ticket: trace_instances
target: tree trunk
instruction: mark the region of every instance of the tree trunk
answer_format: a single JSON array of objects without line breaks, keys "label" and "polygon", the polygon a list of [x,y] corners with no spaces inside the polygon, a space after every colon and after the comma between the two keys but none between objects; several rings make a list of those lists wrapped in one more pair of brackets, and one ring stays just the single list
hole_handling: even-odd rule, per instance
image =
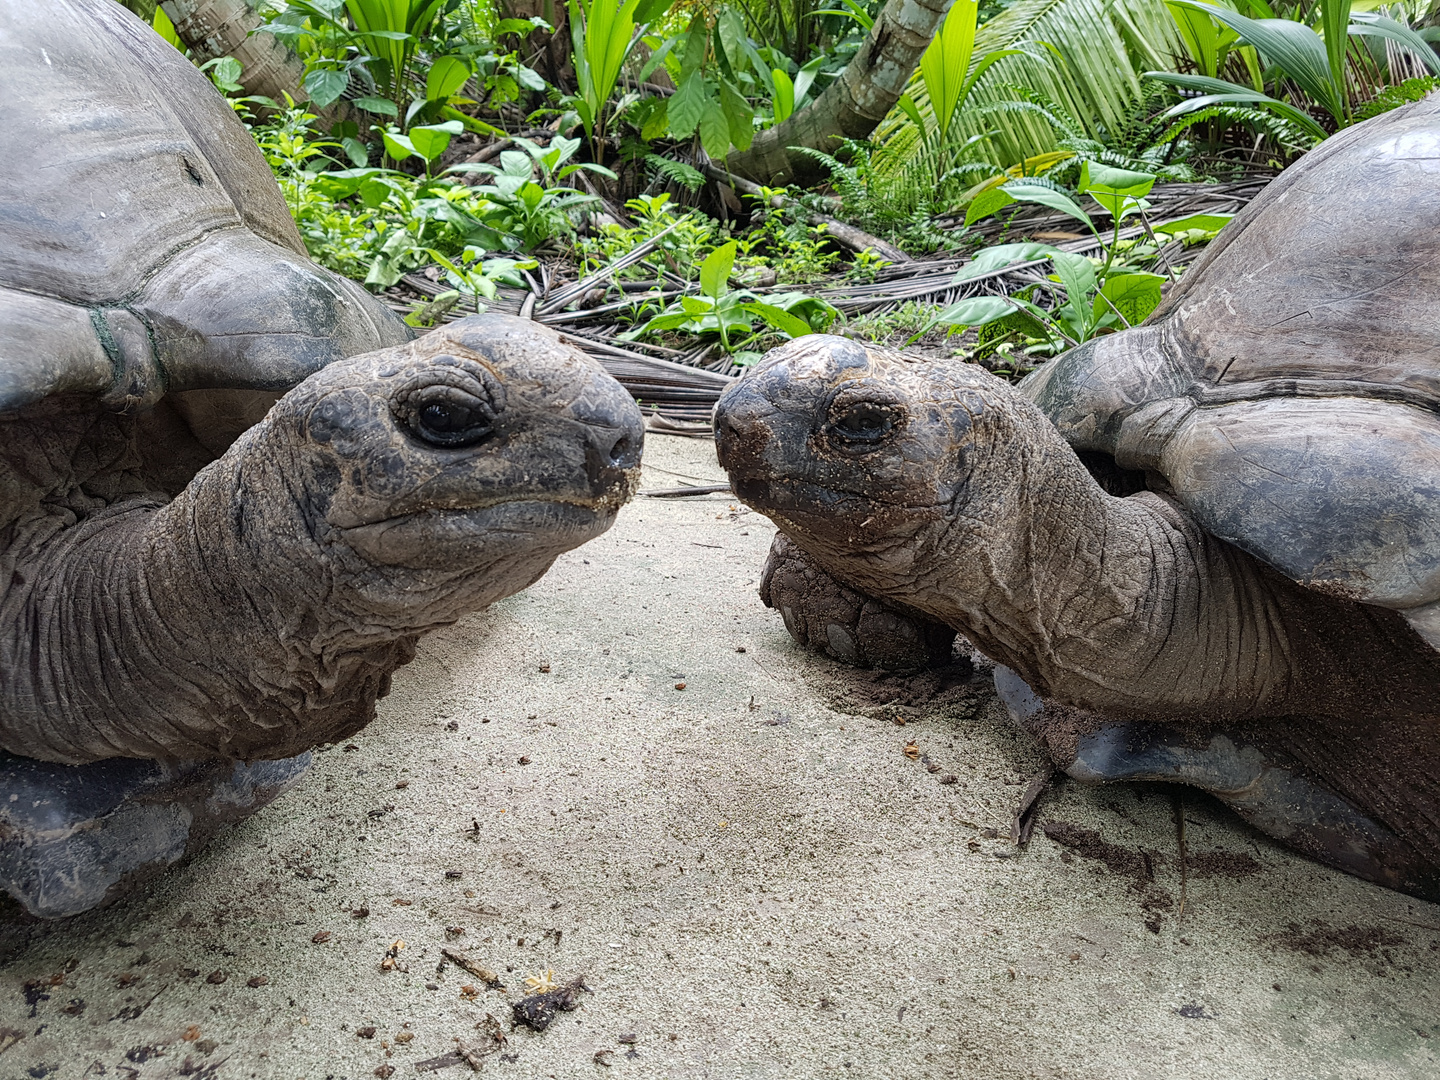
[{"label": "tree trunk", "polygon": [[[240,62],[242,71],[239,81],[247,94],[267,96],[283,106],[286,94],[298,101],[306,97],[301,88],[304,71],[304,62],[269,33],[253,35],[248,33],[265,21],[252,4],[244,0],[160,0],[160,4],[173,23],[177,34],[198,64],[218,57],[231,56]],[[323,119],[329,118],[329,111],[316,109]]]},{"label": "tree trunk", "polygon": [[808,183],[824,177],[824,166],[807,155],[790,152],[790,147],[803,147],[833,153],[842,138],[865,139],[896,104],[927,47],[942,23],[951,0],[889,0],[865,41],[841,75],[818,98],[780,124],[757,135],[749,150],[732,152],[725,163],[731,173],[770,186]]},{"label": "tree trunk", "polygon": [[572,56],[571,34],[568,19],[568,8],[563,0],[502,0],[499,11],[503,19],[528,19],[539,16],[552,26],[553,32],[536,29],[521,38],[522,60],[529,66],[538,70],[551,85],[562,88],[575,87],[575,78]]}]

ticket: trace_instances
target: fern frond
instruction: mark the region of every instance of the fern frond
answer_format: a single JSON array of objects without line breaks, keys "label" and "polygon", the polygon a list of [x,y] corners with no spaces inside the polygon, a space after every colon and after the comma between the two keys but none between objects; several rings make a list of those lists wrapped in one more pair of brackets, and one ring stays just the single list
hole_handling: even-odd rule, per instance
[{"label": "fern frond", "polygon": [[701,188],[705,181],[704,175],[690,165],[652,153],[645,156],[644,161],[661,177],[685,188],[693,193]]},{"label": "fern frond", "polygon": [[1244,124],[1254,131],[1268,135],[1279,145],[1291,151],[1307,151],[1318,143],[1316,138],[1289,120],[1265,110],[1238,105],[1212,105],[1182,116],[1156,139],[1157,146],[1175,142],[1186,130],[1199,123],[1216,118]]}]

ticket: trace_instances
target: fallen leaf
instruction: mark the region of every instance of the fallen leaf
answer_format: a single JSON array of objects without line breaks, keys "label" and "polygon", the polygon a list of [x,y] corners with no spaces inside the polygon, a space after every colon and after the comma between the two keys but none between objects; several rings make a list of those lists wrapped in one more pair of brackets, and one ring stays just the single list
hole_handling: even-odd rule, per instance
[{"label": "fallen leaf", "polygon": [[311,939],[313,944],[320,944],[324,943],[330,939],[332,935],[330,931],[323,930],[316,933]]}]

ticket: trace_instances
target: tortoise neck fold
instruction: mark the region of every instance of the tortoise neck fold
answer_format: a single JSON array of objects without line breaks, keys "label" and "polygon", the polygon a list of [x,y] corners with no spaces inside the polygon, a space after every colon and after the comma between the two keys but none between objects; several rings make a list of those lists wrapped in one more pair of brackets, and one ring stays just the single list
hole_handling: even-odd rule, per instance
[{"label": "tortoise neck fold", "polygon": [[173,759],[278,759],[354,733],[373,716],[375,699],[388,691],[391,671],[412,659],[417,635],[329,616],[327,604],[335,589],[327,561],[303,521],[301,493],[287,489],[286,468],[270,466],[274,448],[254,444],[266,427],[262,423],[168,503],[160,496],[118,502],[57,533],[16,571],[24,583],[6,595],[5,679],[0,684],[0,747],[17,754],[73,764],[115,756]]},{"label": "tortoise neck fold", "polygon": [[1201,715],[1272,710],[1289,696],[1292,679],[1290,620],[1267,577],[1276,576],[1242,553],[1204,533],[1185,513],[1154,492],[1119,499],[1103,491],[1063,439],[1028,402],[1016,401],[1012,424],[995,456],[1005,462],[1002,482],[994,487],[976,483],[978,505],[967,507],[961,540],[952,547],[955,573],[945,575],[926,604],[925,590],[938,584],[933,577],[907,601],[956,626],[988,655],[1017,671],[1043,696],[1112,715]]}]

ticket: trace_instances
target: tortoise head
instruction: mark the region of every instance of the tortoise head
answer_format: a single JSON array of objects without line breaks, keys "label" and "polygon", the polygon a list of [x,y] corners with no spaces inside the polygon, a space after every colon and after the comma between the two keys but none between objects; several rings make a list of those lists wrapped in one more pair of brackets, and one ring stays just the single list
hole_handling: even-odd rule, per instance
[{"label": "tortoise head", "polygon": [[739,498],[772,518],[783,531],[853,587],[898,599],[944,561],[970,554],[1004,523],[999,516],[1023,466],[1029,418],[1017,393],[980,367],[955,361],[922,361],[836,337],[813,335],[774,349],[751,374],[728,389],[716,409],[717,452]]},{"label": "tortoise head", "polygon": [[619,384],[553,332],[528,321],[495,315],[469,318],[407,344],[332,363],[280,399],[269,418],[231,448],[241,453],[252,436],[281,451],[278,483],[291,490],[302,521],[296,531],[320,546],[322,562],[366,596],[363,606],[401,609],[421,600],[443,620],[524,588],[541,575],[557,555],[604,532],[635,489],[643,440],[640,410]]}]

